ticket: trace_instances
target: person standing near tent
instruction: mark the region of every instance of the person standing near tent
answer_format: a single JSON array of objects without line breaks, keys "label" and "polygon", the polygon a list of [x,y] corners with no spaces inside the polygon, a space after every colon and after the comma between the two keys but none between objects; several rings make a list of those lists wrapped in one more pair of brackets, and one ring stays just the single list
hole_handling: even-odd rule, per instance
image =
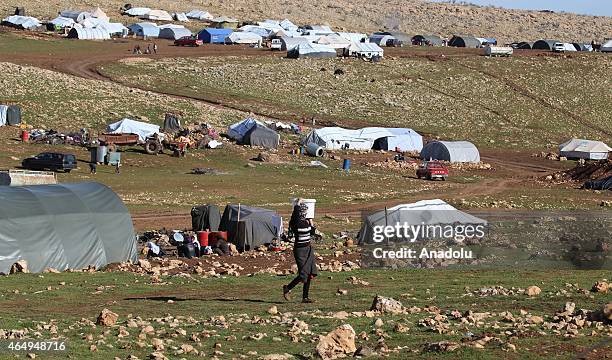
[{"label": "person standing near tent", "polygon": [[156,55],[157,53],[158,47],[156,43],[153,43],[153,50]]},{"label": "person standing near tent", "polygon": [[283,296],[288,302],[290,299],[290,291],[302,281],[303,286],[302,303],[310,303],[315,302],[309,298],[310,283],[312,279],[317,276],[317,269],[315,259],[315,254],[314,249],[311,244],[311,235],[315,232],[315,228],[311,219],[307,219],[308,206],[300,201],[294,207],[289,224],[289,228],[295,236],[294,247],[293,251],[295,260],[298,268],[298,275],[287,285],[283,285]]},{"label": "person standing near tent", "polygon": [[120,174],[120,167],[121,165],[120,160],[117,160],[116,165],[115,163],[115,168],[116,174]]}]

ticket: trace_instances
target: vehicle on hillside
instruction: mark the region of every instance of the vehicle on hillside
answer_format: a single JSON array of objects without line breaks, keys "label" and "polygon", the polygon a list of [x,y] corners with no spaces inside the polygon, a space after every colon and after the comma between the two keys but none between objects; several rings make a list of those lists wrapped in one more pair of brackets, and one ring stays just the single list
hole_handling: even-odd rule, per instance
[{"label": "vehicle on hillside", "polygon": [[174,41],[174,45],[177,46],[186,46],[197,47],[201,45],[203,45],[203,41],[194,36],[185,36]]},{"label": "vehicle on hillside", "polygon": [[279,52],[282,48],[282,43],[280,39],[272,39],[270,46],[271,50],[279,50]]},{"label": "vehicle on hillside", "polygon": [[446,180],[449,174],[448,168],[445,165],[438,161],[426,161],[421,163],[419,167],[416,171],[417,178],[424,178],[430,180],[440,179],[441,180]]},{"label": "vehicle on hillside", "polygon": [[77,168],[77,164],[75,155],[71,154],[44,152],[33,157],[27,158],[22,161],[22,167],[31,170],[39,170],[62,171],[68,173],[72,170]]}]

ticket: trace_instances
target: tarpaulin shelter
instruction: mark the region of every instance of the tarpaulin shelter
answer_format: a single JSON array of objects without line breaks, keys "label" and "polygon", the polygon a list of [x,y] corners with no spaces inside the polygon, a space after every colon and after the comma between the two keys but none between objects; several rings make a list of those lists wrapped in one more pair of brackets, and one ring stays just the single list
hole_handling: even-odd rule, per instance
[{"label": "tarpaulin shelter", "polygon": [[181,128],[181,124],[180,120],[175,114],[171,113],[166,113],[165,116],[164,120],[163,129],[165,131],[176,131],[180,129]]},{"label": "tarpaulin shelter", "polygon": [[470,142],[464,141],[432,141],[423,147],[420,155],[422,160],[439,160],[453,162],[480,162],[480,157],[479,152],[475,145]]},{"label": "tarpaulin shelter", "polygon": [[449,41],[448,45],[453,47],[476,48],[480,48],[482,45],[480,41],[476,38],[474,36],[468,35],[454,35]]},{"label": "tarpaulin shelter", "polygon": [[284,30],[291,31],[296,31],[298,30],[298,26],[294,24],[294,23],[287,19],[282,20],[279,24]]},{"label": "tarpaulin shelter", "polygon": [[411,38],[411,40],[412,44],[417,45],[443,46],[443,41],[441,37],[436,35],[415,35],[415,36]]},{"label": "tarpaulin shelter", "polygon": [[267,28],[255,25],[244,25],[237,30],[240,32],[244,32],[253,33],[258,35],[263,38],[266,38],[270,36],[272,32],[273,31]]},{"label": "tarpaulin shelter", "polygon": [[341,37],[352,42],[358,43],[365,42],[368,38],[366,34],[361,33],[341,32],[336,33]]},{"label": "tarpaulin shelter", "polygon": [[519,42],[516,46],[517,49],[530,50],[532,49],[534,43],[530,42]]},{"label": "tarpaulin shelter", "polygon": [[123,37],[128,35],[129,29],[122,24],[120,23],[114,23],[104,22],[106,23],[101,23],[95,27],[98,29],[102,29],[107,32],[110,36],[115,36],[117,35]]},{"label": "tarpaulin shelter", "polygon": [[344,38],[337,34],[328,34],[330,35],[323,36],[318,40],[318,44],[328,45],[329,46],[335,49],[345,49],[351,46],[352,42]]},{"label": "tarpaulin shelter", "polygon": [[99,268],[114,262],[137,261],[136,238],[130,214],[121,200],[110,188],[96,182],[85,182],[58,185],[0,186],[0,198],[3,205],[0,209],[0,273],[8,273],[12,264],[20,260],[27,261],[28,269],[33,272],[41,272],[49,268],[60,270],[85,268],[91,265]]},{"label": "tarpaulin shelter", "polygon": [[151,12],[151,8],[141,7],[132,7],[124,12],[124,14],[130,16],[134,17],[138,17],[143,16]]},{"label": "tarpaulin shelter", "polygon": [[104,11],[99,7],[98,7],[91,12],[91,16],[105,21],[108,22],[109,22],[110,19]]},{"label": "tarpaulin shelter", "polygon": [[224,44],[226,37],[230,35],[234,30],[228,29],[205,28],[198,33],[198,39],[202,40],[205,43],[217,43]]},{"label": "tarpaulin shelter", "polygon": [[213,28],[224,29],[236,29],[238,24],[238,20],[224,16],[221,16],[210,20],[211,25],[209,25]]},{"label": "tarpaulin shelter", "polygon": [[369,37],[369,42],[374,43],[378,45],[383,47],[386,46],[395,46],[397,41],[398,41],[395,37],[391,35],[379,34],[374,34]]},{"label": "tarpaulin shelter", "polygon": [[608,154],[612,149],[606,144],[604,142],[581,139],[571,139],[559,146],[560,152],[560,156],[573,159],[600,160],[608,158]]},{"label": "tarpaulin shelter", "polygon": [[50,21],[50,22],[53,26],[53,27],[62,29],[65,28],[71,28],[76,24],[74,20],[73,19],[60,16],[56,18]]},{"label": "tarpaulin shelter", "polygon": [[352,56],[364,58],[371,58],[376,56],[379,57],[383,57],[385,51],[381,47],[374,43],[353,42],[349,46],[345,51],[345,56]]},{"label": "tarpaulin shelter", "polygon": [[422,136],[413,130],[405,128],[390,128],[372,127],[354,130],[337,127],[326,127],[311,131],[301,142],[305,145],[314,143],[329,150],[339,150],[343,149],[366,150],[374,149],[387,150],[394,150],[397,148],[403,151],[421,151],[423,144]]},{"label": "tarpaulin shelter", "polygon": [[301,43],[289,50],[288,49],[287,56],[289,58],[333,58],[337,56],[336,50],[332,47],[325,45],[309,43]]},{"label": "tarpaulin shelter", "polygon": [[543,39],[537,41],[532,45],[532,49],[536,50],[547,50],[552,51],[554,46],[554,44],[560,42],[557,40],[549,40]]},{"label": "tarpaulin shelter", "polygon": [[75,27],[70,30],[67,37],[72,39],[91,40],[106,40],[110,39],[110,35],[108,31],[102,28],[89,28]]},{"label": "tarpaulin shelter", "polygon": [[152,23],[142,22],[143,23],[138,23],[128,26],[128,28],[133,35],[144,37],[151,37],[155,38],[159,36],[160,28],[156,24]]},{"label": "tarpaulin shelter", "polygon": [[191,10],[190,12],[186,13],[186,16],[191,19],[204,20],[212,20],[213,16],[208,12],[200,10]]},{"label": "tarpaulin shelter", "polygon": [[228,204],[225,209],[221,220],[219,230],[228,232],[228,240],[236,245],[238,251],[252,250],[262,245],[272,243],[272,239],[278,239],[283,231],[282,221],[282,217],[272,210],[242,205]]},{"label": "tarpaulin shelter", "polygon": [[209,204],[200,206],[193,207],[191,211],[192,225],[192,231],[206,231],[208,228],[208,231],[218,231],[221,219],[221,214],[218,206]]},{"label": "tarpaulin shelter", "polygon": [[138,135],[141,142],[144,142],[149,136],[160,133],[160,127],[156,125],[137,121],[125,118],[117,122],[108,125],[107,130],[108,133],[115,133],[134,134]]},{"label": "tarpaulin shelter", "polygon": [[185,22],[189,22],[190,21],[186,14],[184,13],[183,13],[176,12],[172,14],[173,19],[177,21]]},{"label": "tarpaulin shelter", "polygon": [[152,10],[147,13],[143,15],[140,16],[141,19],[153,20],[154,21],[172,21],[173,19],[171,15],[166,11],[162,10]]},{"label": "tarpaulin shelter", "polygon": [[84,11],[74,10],[64,10],[59,13],[60,16],[66,18],[70,18],[74,20],[75,22],[79,23],[83,21],[88,18],[92,17],[92,14],[88,12]]},{"label": "tarpaulin shelter", "polygon": [[0,105],[0,126],[11,125],[19,125],[21,122],[21,108],[17,105]]},{"label": "tarpaulin shelter", "polygon": [[309,43],[309,40],[303,37],[286,37],[284,36],[280,38],[281,44],[281,50],[284,51],[289,51],[301,44],[305,44]]},{"label": "tarpaulin shelter", "polygon": [[280,140],[280,135],[274,130],[269,128],[263,124],[252,118],[247,118],[247,119],[229,126],[228,131],[228,136],[233,139],[239,144],[255,146],[261,146],[270,149],[278,147]]},{"label": "tarpaulin shelter", "polygon": [[258,44],[262,42],[262,37],[256,33],[250,32],[244,32],[233,32],[225,38],[225,42],[231,44]]},{"label": "tarpaulin shelter", "polygon": [[584,187],[585,189],[598,190],[612,190],[612,176],[609,176],[609,177],[598,180],[590,180],[586,182],[585,181]]},{"label": "tarpaulin shelter", "polygon": [[374,238],[374,227],[395,226],[396,224],[403,225],[453,225],[459,224],[464,225],[488,225],[487,221],[461,211],[457,209],[440,199],[435,199],[431,200],[424,200],[408,204],[403,204],[373,213],[365,218],[358,235],[358,244],[371,244],[375,243]]},{"label": "tarpaulin shelter", "polygon": [[602,52],[612,52],[612,39],[607,41],[601,45],[600,50]]},{"label": "tarpaulin shelter", "polygon": [[39,27],[43,24],[36,18],[27,16],[12,15],[7,17],[2,20],[2,24],[4,25],[22,29],[31,29]]},{"label": "tarpaulin shelter", "polygon": [[158,36],[160,38],[174,40],[189,36],[192,36],[192,32],[188,29],[184,28],[171,27],[167,27],[161,29]]}]

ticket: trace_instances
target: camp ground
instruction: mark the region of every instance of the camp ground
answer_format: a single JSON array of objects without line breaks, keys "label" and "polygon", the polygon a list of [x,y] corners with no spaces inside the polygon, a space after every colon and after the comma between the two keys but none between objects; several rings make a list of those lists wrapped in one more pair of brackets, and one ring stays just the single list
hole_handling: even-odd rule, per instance
[{"label": "camp ground", "polygon": [[581,15],[559,3],[559,10],[519,10],[451,2],[408,1],[403,4],[351,2],[195,2],[49,2],[26,0],[0,8],[0,82],[0,269],[0,358],[15,359],[363,359],[604,359],[610,357],[612,290],[612,207],[610,64],[610,18],[601,5],[579,4]]}]

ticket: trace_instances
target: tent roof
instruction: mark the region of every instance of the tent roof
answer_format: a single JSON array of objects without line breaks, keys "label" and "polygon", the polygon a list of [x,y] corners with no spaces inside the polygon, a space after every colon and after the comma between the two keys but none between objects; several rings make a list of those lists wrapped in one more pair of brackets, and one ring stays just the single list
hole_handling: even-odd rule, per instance
[{"label": "tent roof", "polygon": [[129,133],[138,135],[140,141],[145,141],[147,137],[156,133],[159,134],[160,132],[160,127],[156,125],[137,121],[125,118],[117,122],[108,125],[107,130],[110,133]]},{"label": "tent roof", "polygon": [[221,17],[214,18],[210,21],[212,22],[217,23],[236,23],[239,21],[236,19],[225,16],[219,16]]},{"label": "tent roof", "polygon": [[201,32],[206,32],[212,35],[226,35],[226,36],[232,33],[233,31],[232,29],[228,29],[212,28],[205,28],[200,31]]},{"label": "tent roof", "polygon": [[68,36],[71,37],[76,38],[84,40],[106,40],[110,39],[110,34],[106,29],[102,28],[93,28],[75,27],[70,30]]},{"label": "tent roof", "polygon": [[124,12],[130,16],[142,16],[147,14],[152,11],[151,10],[150,8],[142,7],[133,7],[129,9]]},{"label": "tent roof", "polygon": [[11,15],[13,16],[7,16],[9,17],[3,19],[3,22],[6,22],[15,26],[19,26],[25,29],[33,28],[36,27],[41,26],[41,22],[36,18],[27,16]]},{"label": "tent roof", "polygon": [[350,51],[359,52],[384,52],[384,51],[380,46],[375,43],[352,42],[349,48]]},{"label": "tent roof", "polygon": [[228,40],[233,43],[257,43],[261,41],[262,41],[262,37],[259,35],[255,33],[251,32],[233,32],[225,38]]},{"label": "tent roof", "polygon": [[560,145],[560,151],[563,152],[608,152],[612,151],[612,149],[606,144],[604,142],[598,141],[579,139],[574,138]]}]

